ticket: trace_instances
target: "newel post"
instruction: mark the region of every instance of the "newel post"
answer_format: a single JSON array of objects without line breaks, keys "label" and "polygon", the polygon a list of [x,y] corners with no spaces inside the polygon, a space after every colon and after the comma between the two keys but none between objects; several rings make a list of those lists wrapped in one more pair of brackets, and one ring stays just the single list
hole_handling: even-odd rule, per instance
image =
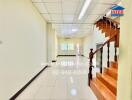
[{"label": "newel post", "polygon": [[92,64],[93,56],[93,49],[90,49],[89,58],[90,59],[89,64],[89,68],[88,79],[88,83],[90,87],[90,80],[92,80],[92,72],[93,62]]}]

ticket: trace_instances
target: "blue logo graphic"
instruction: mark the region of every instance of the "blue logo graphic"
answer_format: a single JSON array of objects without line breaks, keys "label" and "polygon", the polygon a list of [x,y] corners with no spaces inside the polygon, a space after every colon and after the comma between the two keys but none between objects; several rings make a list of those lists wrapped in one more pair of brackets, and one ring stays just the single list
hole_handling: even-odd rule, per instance
[{"label": "blue logo graphic", "polygon": [[126,9],[120,6],[116,5],[117,6],[112,7],[111,16],[116,17],[124,16],[124,9]]}]

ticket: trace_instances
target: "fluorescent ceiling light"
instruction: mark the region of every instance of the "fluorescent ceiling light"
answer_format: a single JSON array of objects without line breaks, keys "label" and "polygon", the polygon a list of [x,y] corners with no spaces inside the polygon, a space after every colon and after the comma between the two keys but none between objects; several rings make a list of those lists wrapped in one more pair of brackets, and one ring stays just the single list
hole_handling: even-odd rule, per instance
[{"label": "fluorescent ceiling light", "polygon": [[77,32],[79,30],[77,29],[72,29],[72,32]]},{"label": "fluorescent ceiling light", "polygon": [[80,14],[78,18],[79,20],[82,19],[82,18],[86,12],[88,7],[90,4],[92,0],[85,0],[85,2],[82,9]]},{"label": "fluorescent ceiling light", "polygon": [[75,88],[71,89],[71,94],[72,96],[76,96],[77,94],[77,89],[73,89]]}]

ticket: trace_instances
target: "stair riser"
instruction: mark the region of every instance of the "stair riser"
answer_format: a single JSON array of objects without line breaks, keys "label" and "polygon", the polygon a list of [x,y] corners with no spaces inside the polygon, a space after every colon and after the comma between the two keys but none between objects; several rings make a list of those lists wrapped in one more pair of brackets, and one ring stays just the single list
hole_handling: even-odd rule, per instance
[{"label": "stair riser", "polygon": [[102,75],[98,74],[96,75],[99,80],[103,83],[104,83],[104,85],[108,88],[116,95],[117,94],[117,90],[116,87],[113,86],[102,77],[100,76]]},{"label": "stair riser", "polygon": [[96,96],[98,100],[106,100],[100,92],[92,82],[90,85],[90,86],[92,90]]},{"label": "stair riser", "polygon": [[115,72],[110,70],[106,68],[105,67],[104,72],[109,75],[113,78],[117,80],[117,73],[115,73]]},{"label": "stair riser", "polygon": [[98,100],[116,100],[116,96],[104,85],[101,81],[97,79],[93,79],[92,81],[91,79],[90,86],[92,90],[96,96]]},{"label": "stair riser", "polygon": [[[109,25],[106,26],[105,22],[101,21],[103,22],[98,22],[96,25],[97,28],[98,26],[100,31],[101,29],[103,34],[104,32],[106,37],[110,37],[110,39],[112,35],[113,37],[113,34],[117,33],[118,34],[120,33],[120,29],[116,29],[115,31],[115,28]],[[116,47],[119,47],[119,35],[117,36],[117,40],[113,39],[112,38],[111,42],[116,41],[118,41],[116,43]]]},{"label": "stair riser", "polygon": [[116,68],[118,68],[118,64],[114,62],[111,62],[111,67]]}]

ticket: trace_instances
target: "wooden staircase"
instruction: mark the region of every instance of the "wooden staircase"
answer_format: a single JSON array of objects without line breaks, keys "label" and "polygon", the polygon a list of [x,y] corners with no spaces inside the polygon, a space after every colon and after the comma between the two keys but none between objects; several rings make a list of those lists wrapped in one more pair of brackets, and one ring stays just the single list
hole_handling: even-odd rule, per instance
[{"label": "wooden staircase", "polygon": [[[104,32],[105,36],[105,37],[109,37],[110,38],[115,34],[117,34],[117,37],[113,38],[109,41],[113,42],[111,41],[117,41],[116,44],[117,42],[116,46],[119,47],[119,37],[120,33],[119,35],[120,31],[120,28],[118,27],[119,25],[119,23],[108,18],[104,17],[102,18],[104,19],[100,19],[98,22],[97,20],[96,27],[100,28],[98,29],[102,31],[103,34]],[[114,39],[116,38],[116,40]]]},{"label": "wooden staircase", "polygon": [[[99,100],[116,100],[117,88],[117,64],[118,63],[112,62],[110,67],[105,69],[103,73],[101,74],[102,73],[97,73],[96,76],[96,78],[93,78],[90,83],[90,86],[93,91],[97,97],[98,99]],[[112,64],[114,63],[114,65]]]},{"label": "wooden staircase", "polygon": [[[95,94],[97,96],[98,100],[116,100],[117,90],[117,85],[118,69],[117,53],[116,55],[117,51],[118,46],[119,48],[119,35],[120,29],[118,27],[119,23],[115,22],[113,20],[106,18],[104,18],[100,20],[96,23],[97,28],[98,26],[100,31],[101,29],[102,33],[105,33],[105,36],[110,38],[102,45],[102,47],[98,48],[94,53],[92,48],[91,51],[89,55],[90,60],[89,67],[89,73],[88,75],[89,83],[88,83],[91,88]],[[92,76],[93,63],[92,61],[94,56],[97,52],[101,52],[101,55],[100,60],[101,58],[100,67],[100,72],[98,72],[97,71],[96,76],[94,79]],[[103,55],[102,57],[103,53],[103,48],[106,44],[108,48],[108,52],[107,59],[108,57],[107,66],[108,67],[104,68],[102,67],[103,63]],[[113,62],[110,62],[109,59],[111,55],[110,54],[110,42],[115,42],[114,51],[115,51],[114,60]]]}]

